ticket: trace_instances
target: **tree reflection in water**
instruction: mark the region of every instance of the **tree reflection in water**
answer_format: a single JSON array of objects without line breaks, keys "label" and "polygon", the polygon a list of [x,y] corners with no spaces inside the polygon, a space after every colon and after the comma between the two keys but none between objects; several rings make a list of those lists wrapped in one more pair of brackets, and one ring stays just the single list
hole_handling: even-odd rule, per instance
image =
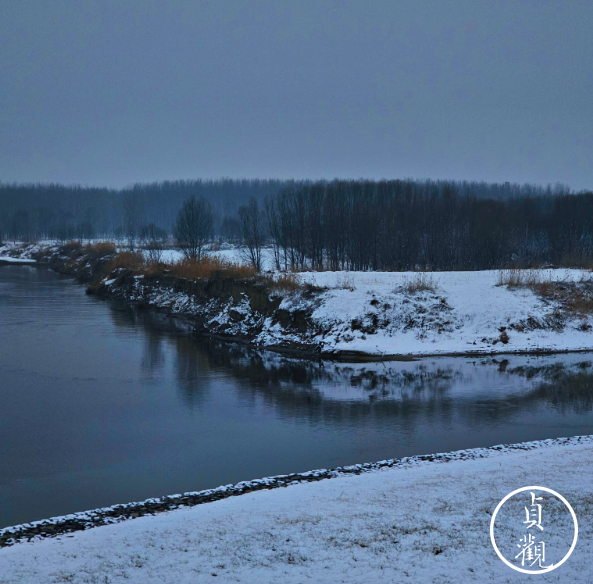
[{"label": "tree reflection in water", "polygon": [[142,364],[145,375],[152,376],[162,368],[164,359],[163,342],[172,343],[174,347],[176,377],[181,397],[188,408],[198,407],[208,396],[213,376],[232,379],[241,400],[255,403],[258,399],[281,415],[307,420],[311,423],[365,424],[378,422],[382,419],[397,417],[405,427],[412,427],[421,417],[424,422],[437,418],[441,424],[453,421],[456,415],[468,424],[493,425],[522,413],[551,408],[560,413],[584,414],[593,411],[593,371],[591,362],[579,355],[521,356],[427,359],[418,361],[352,364],[300,359],[268,351],[259,351],[246,346],[207,338],[193,338],[186,325],[152,312],[119,306],[118,321],[124,311],[129,322],[146,328],[146,344]]}]

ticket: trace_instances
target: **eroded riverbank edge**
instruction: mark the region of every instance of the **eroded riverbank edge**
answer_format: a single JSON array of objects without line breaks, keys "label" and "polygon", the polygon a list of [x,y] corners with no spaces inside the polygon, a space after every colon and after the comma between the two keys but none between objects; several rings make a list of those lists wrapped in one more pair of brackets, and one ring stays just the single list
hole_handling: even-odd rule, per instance
[{"label": "eroded riverbank edge", "polygon": [[557,446],[567,447],[588,444],[593,444],[593,435],[586,435],[511,444],[504,444],[481,448],[467,449],[445,453],[428,454],[339,467],[332,469],[322,469],[269,477],[226,485],[211,489],[148,499],[144,501],[116,505],[0,529],[0,548],[14,545],[20,542],[34,541],[121,522],[127,520],[186,507],[191,507],[249,493],[351,475],[357,475],[389,468],[409,468],[424,464],[442,463],[483,459],[520,451],[530,451]]}]

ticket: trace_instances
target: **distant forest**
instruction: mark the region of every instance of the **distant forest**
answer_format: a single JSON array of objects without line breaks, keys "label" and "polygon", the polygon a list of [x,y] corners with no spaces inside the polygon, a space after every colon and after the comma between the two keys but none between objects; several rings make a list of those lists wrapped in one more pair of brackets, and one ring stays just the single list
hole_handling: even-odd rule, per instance
[{"label": "distant forest", "polygon": [[590,265],[593,261],[593,192],[572,193],[564,185],[546,186],[449,181],[405,180],[373,181],[367,180],[301,181],[220,179],[211,181],[178,181],[136,185],[121,190],[53,185],[26,185],[0,184],[0,235],[7,239],[22,240],[53,239],[61,240],[115,237],[124,240],[139,234],[144,226],[152,224],[171,234],[178,213],[184,201],[192,196],[209,200],[214,211],[214,230],[217,237],[237,242],[247,234],[241,228],[241,209],[248,207],[260,215],[260,220],[254,223],[261,232],[255,239],[272,245],[278,267],[304,269],[402,270],[417,269],[489,269],[509,266],[562,265]]},{"label": "distant forest", "polygon": [[132,232],[139,233],[143,225],[153,224],[171,234],[179,210],[184,200],[192,196],[203,197],[212,203],[215,213],[215,230],[218,235],[222,235],[224,217],[236,217],[238,207],[253,198],[260,201],[289,185],[291,181],[270,180],[222,179],[218,180],[186,180],[139,184],[123,189],[113,189],[51,184],[0,184],[0,237],[19,240],[55,239],[60,240],[114,237],[127,238]]}]

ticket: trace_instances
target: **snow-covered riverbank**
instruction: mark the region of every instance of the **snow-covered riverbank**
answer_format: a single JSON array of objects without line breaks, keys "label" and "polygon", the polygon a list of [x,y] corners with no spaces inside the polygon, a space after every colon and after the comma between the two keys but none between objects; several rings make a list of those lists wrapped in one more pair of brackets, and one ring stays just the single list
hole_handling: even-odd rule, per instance
[{"label": "snow-covered riverbank", "polygon": [[[593,350],[593,319],[588,308],[578,311],[567,307],[565,298],[542,297],[529,287],[509,287],[499,285],[500,271],[430,273],[430,288],[414,290],[415,283],[424,276],[416,273],[344,272],[302,273],[295,276],[302,290],[271,290],[267,306],[248,289],[238,287],[226,296],[196,293],[152,277],[136,277],[133,281],[123,273],[107,277],[97,291],[103,295],[127,298],[152,306],[195,317],[198,331],[223,337],[245,339],[257,347],[290,350],[296,348],[325,357],[347,360],[365,358],[380,359],[443,355],[583,351]],[[547,270],[536,275],[578,294],[593,306],[593,281],[585,270]]]},{"label": "snow-covered riverbank", "polygon": [[[38,259],[57,269],[65,267],[67,273],[80,272],[86,282],[101,277],[90,291],[108,297],[117,297],[186,317],[195,322],[196,331],[234,340],[240,339],[258,347],[294,351],[344,360],[402,358],[432,355],[585,351],[593,349],[593,279],[590,271],[577,269],[556,269],[518,272],[526,275],[524,281],[545,282],[547,287],[501,285],[501,272],[496,270],[471,272],[411,273],[381,272],[309,272],[292,275],[294,286],[275,289],[269,282],[283,275],[271,271],[264,280],[224,280],[191,282],[162,273],[139,274],[123,269],[102,276],[97,272],[108,265],[110,257],[88,262],[83,252],[77,251],[74,258],[58,248],[23,247],[18,249],[8,246],[0,251],[0,255]],[[232,259],[227,249],[225,259]]]},{"label": "snow-covered riverbank", "polygon": [[489,521],[497,503],[512,490],[529,485],[542,485],[560,493],[572,504],[579,521],[579,543],[567,563],[545,576],[547,582],[591,582],[593,551],[590,541],[593,534],[593,437],[585,437],[577,444],[575,440],[535,442],[529,450],[506,449],[492,450],[487,456],[446,462],[422,462],[309,484],[258,492],[82,532],[0,550],[0,584],[127,582],[131,584],[217,582],[389,582],[523,582],[525,577],[502,564],[489,542]]}]

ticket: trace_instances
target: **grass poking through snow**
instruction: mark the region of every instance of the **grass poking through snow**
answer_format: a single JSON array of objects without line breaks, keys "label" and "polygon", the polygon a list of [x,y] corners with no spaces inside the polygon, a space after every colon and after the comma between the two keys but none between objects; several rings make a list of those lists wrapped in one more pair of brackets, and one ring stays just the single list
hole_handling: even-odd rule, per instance
[{"label": "grass poking through snow", "polygon": [[559,278],[551,271],[510,269],[500,271],[498,275],[497,286],[505,286],[509,288],[525,288],[529,289],[546,301],[556,303],[566,311],[574,315],[586,316],[593,313],[593,274],[584,272],[579,279],[570,279],[569,277]]},{"label": "grass poking through snow", "polygon": [[418,292],[427,291],[436,292],[438,285],[433,275],[421,272],[411,277],[406,277],[401,287],[401,290],[410,294],[414,294]]}]

